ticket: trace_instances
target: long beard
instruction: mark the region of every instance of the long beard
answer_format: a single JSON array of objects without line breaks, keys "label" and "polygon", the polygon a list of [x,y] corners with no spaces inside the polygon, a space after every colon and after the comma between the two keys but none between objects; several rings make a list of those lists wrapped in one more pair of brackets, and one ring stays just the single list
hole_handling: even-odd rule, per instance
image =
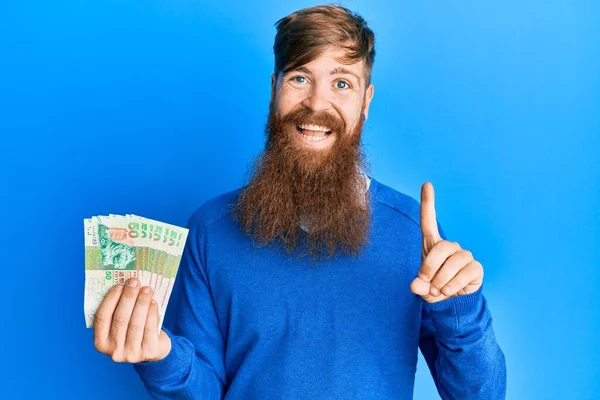
[{"label": "long beard", "polygon": [[[365,157],[361,147],[362,117],[351,133],[347,131],[344,122],[328,114],[316,114],[304,108],[291,112],[282,118],[276,112],[272,101],[265,130],[267,137],[265,149],[255,162],[250,182],[242,191],[235,208],[234,216],[245,233],[251,235],[260,246],[275,242],[281,243],[289,254],[299,250],[299,255],[310,254],[313,258],[332,257],[338,253],[353,256],[358,256],[367,242],[370,219],[370,207],[365,179],[361,171],[366,169]],[[334,143],[327,149],[311,149],[298,141],[296,126],[305,123],[329,126],[336,135]],[[301,221],[308,230],[305,234],[301,229]]]}]

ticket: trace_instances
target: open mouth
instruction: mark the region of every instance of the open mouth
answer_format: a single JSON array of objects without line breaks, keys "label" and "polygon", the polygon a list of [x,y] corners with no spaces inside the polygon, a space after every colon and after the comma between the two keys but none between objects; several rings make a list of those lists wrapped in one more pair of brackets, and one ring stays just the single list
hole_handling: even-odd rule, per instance
[{"label": "open mouth", "polygon": [[332,132],[329,128],[323,126],[313,125],[296,125],[297,130],[301,136],[308,141],[313,142],[318,142],[323,140],[327,138]]}]

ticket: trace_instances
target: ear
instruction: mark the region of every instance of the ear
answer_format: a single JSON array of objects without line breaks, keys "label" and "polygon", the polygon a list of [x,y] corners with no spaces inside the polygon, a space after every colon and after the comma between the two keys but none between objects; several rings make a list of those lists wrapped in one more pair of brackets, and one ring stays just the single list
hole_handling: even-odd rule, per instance
[{"label": "ear", "polygon": [[370,104],[374,94],[374,86],[371,82],[367,88],[365,94],[364,107],[364,112],[363,110],[365,122],[368,117],[369,109]]}]

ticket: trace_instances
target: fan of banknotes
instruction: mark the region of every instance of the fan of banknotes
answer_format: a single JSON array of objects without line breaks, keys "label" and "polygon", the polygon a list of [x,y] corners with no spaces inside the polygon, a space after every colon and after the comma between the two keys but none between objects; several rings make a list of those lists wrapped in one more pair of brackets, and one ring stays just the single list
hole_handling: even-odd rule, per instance
[{"label": "fan of banknotes", "polygon": [[143,286],[153,287],[153,296],[159,306],[159,330],[162,325],[164,315],[182,255],[188,233],[187,229],[142,217],[129,214],[124,216],[112,214],[108,216],[96,216],[84,219],[85,247],[85,281],[84,310],[87,328],[92,327],[96,311],[109,289],[116,284],[122,284],[132,277],[138,278]]}]

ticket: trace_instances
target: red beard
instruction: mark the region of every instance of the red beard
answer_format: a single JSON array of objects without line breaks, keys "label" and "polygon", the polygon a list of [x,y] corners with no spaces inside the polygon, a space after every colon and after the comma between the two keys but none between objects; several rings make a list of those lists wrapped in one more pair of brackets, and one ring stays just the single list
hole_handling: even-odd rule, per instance
[{"label": "red beard", "polygon": [[[357,256],[367,242],[370,219],[370,208],[364,175],[360,170],[366,170],[361,144],[361,135],[364,121],[361,117],[352,132],[348,132],[343,121],[327,113],[315,113],[305,108],[298,109],[281,118],[271,102],[269,115],[265,130],[267,137],[265,149],[255,163],[250,182],[242,191],[233,214],[244,232],[252,236],[258,244],[265,245],[274,242],[282,244],[288,253],[300,250],[300,255],[309,254],[314,257],[333,256],[337,253]],[[302,144],[296,126],[304,124],[327,126],[336,136],[334,143],[327,149],[313,149]],[[308,232],[301,231],[301,215]],[[300,240],[305,235],[306,241]]]}]

